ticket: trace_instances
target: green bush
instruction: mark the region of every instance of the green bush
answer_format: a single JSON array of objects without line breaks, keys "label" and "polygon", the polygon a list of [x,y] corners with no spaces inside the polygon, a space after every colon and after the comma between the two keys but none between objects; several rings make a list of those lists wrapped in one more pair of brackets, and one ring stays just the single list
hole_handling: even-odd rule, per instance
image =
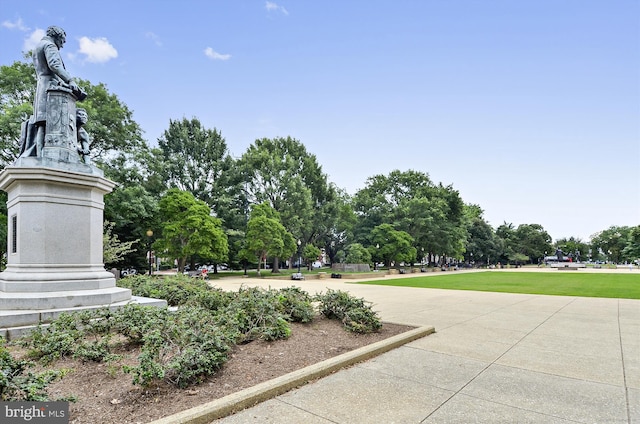
[{"label": "green bush", "polygon": [[174,276],[169,276],[161,278],[144,275],[137,275],[124,277],[118,281],[118,286],[131,289],[132,295],[166,300],[169,306],[177,306],[187,304],[199,304],[213,311],[223,308],[228,305],[233,297],[232,293],[226,292],[221,289],[210,287],[206,281],[179,274]]},{"label": "green bush", "polygon": [[[67,356],[89,361],[115,362],[121,358],[113,353],[116,343],[127,343],[140,346],[141,352],[136,366],[124,366],[123,370],[133,376],[133,383],[146,387],[161,379],[182,388],[198,382],[218,371],[227,360],[232,345],[257,339],[272,340],[288,338],[291,333],[290,322],[310,322],[317,313],[312,303],[317,301],[320,312],[329,318],[338,318],[348,330],[360,333],[376,332],[381,326],[381,321],[368,303],[345,292],[330,290],[314,297],[294,286],[280,290],[242,287],[236,292],[227,292],[209,287],[205,282],[188,277],[178,276],[164,279],[145,276],[133,276],[120,280],[137,295],[166,299],[171,304],[178,304],[179,308],[174,312],[161,308],[131,304],[112,310],[104,308],[71,314],[62,314],[47,327],[41,326],[34,330],[29,337],[23,340],[23,345],[30,348],[29,354],[46,362]],[[7,376],[15,374],[4,369],[14,369],[21,373],[28,363],[10,362],[5,355],[2,382],[6,385]],[[45,385],[57,375],[44,374],[30,379]],[[41,393],[34,382],[33,397]]]},{"label": "green bush", "polygon": [[142,348],[138,366],[126,367],[125,371],[132,374],[134,384],[148,386],[156,380],[164,379],[169,382],[182,388],[200,381],[207,376],[214,374],[226,361],[230,347],[237,334],[233,330],[229,331],[217,325],[214,315],[207,309],[200,307],[187,307],[179,309],[176,313],[167,315],[167,320],[163,323],[158,323],[144,335]]},{"label": "green bush", "polygon": [[34,365],[32,361],[14,359],[6,347],[5,340],[0,337],[0,401],[49,401],[46,389],[49,384],[65,374],[68,370],[51,370],[35,374],[27,370]]},{"label": "green bush", "polygon": [[326,293],[316,295],[315,299],[319,302],[319,311],[328,318],[341,320],[343,324],[348,330],[359,333],[368,333],[377,331],[382,327],[382,323],[376,312],[372,310],[372,305],[361,298],[357,298],[346,292],[328,289]]},{"label": "green bush", "polygon": [[161,327],[168,319],[169,311],[165,308],[150,307],[132,303],[125,306],[117,310],[115,322],[113,327],[116,332],[125,336],[130,343],[137,344],[142,344],[145,335],[154,329]]},{"label": "green bush", "polygon": [[[54,321],[48,326],[40,325],[31,331],[29,339],[23,339],[22,343],[24,347],[30,347],[29,356],[36,359],[40,359],[45,364],[72,354],[85,336],[80,321],[79,316],[69,313],[63,313]],[[87,315],[83,313],[83,318]]]},{"label": "green bush", "polygon": [[288,338],[291,334],[291,330],[278,299],[276,291],[253,287],[255,288],[240,288],[231,303],[217,314],[218,322],[225,327],[235,327],[241,336],[236,342],[246,342],[257,339],[272,340]]},{"label": "green bush", "polygon": [[291,287],[280,289],[277,295],[280,304],[284,315],[287,316],[289,321],[306,323],[312,321],[316,313],[312,303],[312,298],[308,293],[301,290],[299,287]]},{"label": "green bush", "polygon": [[209,289],[208,285],[205,281],[193,278],[185,275],[177,274],[178,275],[161,278],[145,275],[135,275],[126,277],[118,280],[118,286],[131,289],[133,295],[147,297],[162,299],[166,300],[169,306],[176,306],[184,304],[198,296],[198,294]]}]

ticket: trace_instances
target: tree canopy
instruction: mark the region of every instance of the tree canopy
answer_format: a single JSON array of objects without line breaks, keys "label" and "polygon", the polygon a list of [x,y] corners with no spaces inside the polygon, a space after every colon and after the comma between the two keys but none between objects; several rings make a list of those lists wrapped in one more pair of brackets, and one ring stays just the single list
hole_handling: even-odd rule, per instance
[{"label": "tree canopy", "polygon": [[[434,183],[426,172],[415,170],[394,170],[386,175],[374,175],[367,179],[365,186],[352,196],[329,181],[315,155],[311,154],[302,142],[292,137],[260,138],[255,140],[238,159],[232,158],[220,130],[204,127],[198,118],[170,120],[155,149],[146,143],[130,109],[102,83],[79,80],[78,84],[89,93],[82,105],[90,114],[86,129],[91,136],[91,157],[118,186],[105,200],[104,218],[111,223],[108,228],[110,247],[145,239],[147,230],[152,229],[157,239],[154,246],[184,266],[186,260],[208,260],[218,263],[229,259],[246,264],[266,258],[273,259],[274,270],[296,251],[296,240],[300,240],[308,260],[322,250],[331,262],[346,260],[398,262],[455,260],[478,264],[537,261],[557,246],[566,252],[580,252],[582,258],[615,262],[640,260],[640,227],[614,226],[594,234],[588,242],[573,238],[557,240],[554,248],[551,238],[541,225],[533,223],[515,225],[505,222],[495,229],[484,219],[480,205],[466,205],[453,186]],[[36,82],[32,63],[17,61],[7,66],[0,66],[0,168],[13,163],[18,154],[21,123],[32,113]],[[135,250],[122,255],[121,265],[135,266],[145,262],[145,243],[138,243]],[[1,252],[6,250],[6,195],[2,193],[0,202]]]},{"label": "tree canopy", "polygon": [[174,189],[169,190],[159,203],[159,210],[162,221],[162,229],[161,236],[154,242],[154,248],[162,254],[178,260],[178,269],[182,271],[188,258],[196,255],[201,258],[219,263],[225,261],[228,255],[228,248],[227,237],[223,230],[219,219],[211,216],[209,206],[202,201],[195,199],[191,193]]},{"label": "tree canopy", "polygon": [[[260,269],[260,264],[270,258],[289,257],[295,252],[296,246],[293,236],[285,228],[280,221],[279,213],[265,202],[252,206],[251,215],[247,225],[245,248],[246,252],[251,252],[257,260],[258,264],[258,272]],[[275,261],[273,270],[277,271],[277,261]]]}]

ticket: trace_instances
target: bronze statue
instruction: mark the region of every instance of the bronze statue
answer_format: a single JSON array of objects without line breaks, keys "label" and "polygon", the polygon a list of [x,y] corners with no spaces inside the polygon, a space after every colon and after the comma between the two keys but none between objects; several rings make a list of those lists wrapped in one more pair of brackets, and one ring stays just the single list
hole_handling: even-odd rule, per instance
[{"label": "bronze statue", "polygon": [[86,164],[89,164],[90,158],[89,156],[90,152],[89,148],[90,142],[89,135],[83,126],[87,123],[88,119],[88,115],[85,109],[81,108],[76,108],[76,118],[77,140],[78,145],[77,150],[81,157],[81,161]]},{"label": "bronze statue", "polygon": [[[21,142],[20,157],[31,156],[42,157],[45,144],[45,137],[47,130],[47,123],[48,109],[52,107],[48,92],[52,90],[65,91],[72,94],[74,106],[76,100],[80,101],[86,98],[86,94],[77,84],[74,79],[65,68],[60,52],[66,41],[66,33],[61,27],[51,26],[47,29],[46,34],[34,49],[33,59],[37,77],[36,94],[34,100],[34,114],[23,125],[23,132],[21,136]],[[74,112],[72,122],[76,120]]]}]

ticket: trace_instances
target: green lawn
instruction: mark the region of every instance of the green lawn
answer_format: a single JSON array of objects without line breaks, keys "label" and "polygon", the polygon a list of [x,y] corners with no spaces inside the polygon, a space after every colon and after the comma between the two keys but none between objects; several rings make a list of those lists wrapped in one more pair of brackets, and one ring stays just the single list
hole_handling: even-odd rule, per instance
[{"label": "green lawn", "polygon": [[619,274],[611,273],[581,273],[570,271],[561,271],[557,273],[543,272],[488,272],[456,273],[445,273],[435,276],[421,276],[413,278],[387,279],[362,282],[357,284],[364,284],[449,289],[534,294],[593,297],[640,299],[640,273]]}]

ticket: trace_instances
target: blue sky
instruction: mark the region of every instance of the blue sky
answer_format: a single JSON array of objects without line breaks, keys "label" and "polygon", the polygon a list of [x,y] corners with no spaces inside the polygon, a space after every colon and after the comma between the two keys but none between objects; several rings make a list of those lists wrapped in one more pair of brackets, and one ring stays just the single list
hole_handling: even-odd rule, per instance
[{"label": "blue sky", "polygon": [[68,37],[62,55],[71,74],[106,86],[132,110],[148,142],[154,146],[171,119],[198,117],[205,127],[220,130],[233,156],[239,157],[256,138],[287,136],[299,139],[318,160],[331,181],[352,194],[365,186],[368,176],[412,169],[428,173],[434,182],[454,186],[465,202],[479,205],[494,228],[506,221],[515,225],[540,223],[554,239],[573,236],[588,240],[592,234],[614,225],[640,225],[640,0],[368,0],[278,1],[189,0],[69,1],[0,0],[0,64],[7,65],[21,59],[51,24],[65,28]]}]

